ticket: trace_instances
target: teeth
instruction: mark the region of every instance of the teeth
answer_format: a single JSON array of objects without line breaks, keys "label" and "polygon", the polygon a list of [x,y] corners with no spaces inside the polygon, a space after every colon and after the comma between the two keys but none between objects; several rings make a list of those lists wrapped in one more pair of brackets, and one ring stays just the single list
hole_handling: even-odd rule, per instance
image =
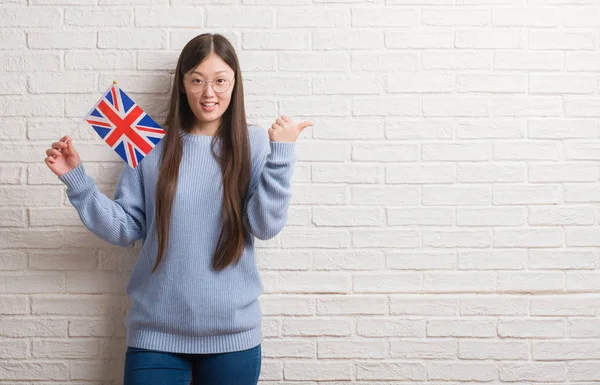
[{"label": "teeth", "polygon": [[210,107],[216,105],[216,103],[201,103],[205,106],[206,106]]}]

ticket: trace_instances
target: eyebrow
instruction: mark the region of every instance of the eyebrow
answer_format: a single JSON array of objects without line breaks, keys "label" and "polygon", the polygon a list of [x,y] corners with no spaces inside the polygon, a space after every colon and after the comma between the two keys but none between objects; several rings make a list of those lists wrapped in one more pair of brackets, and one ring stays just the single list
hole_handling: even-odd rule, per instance
[{"label": "eyebrow", "polygon": [[[229,71],[225,70],[222,70],[220,71],[213,72],[216,74],[221,73],[226,73]],[[203,75],[203,74],[197,71],[194,71],[193,74]]]}]

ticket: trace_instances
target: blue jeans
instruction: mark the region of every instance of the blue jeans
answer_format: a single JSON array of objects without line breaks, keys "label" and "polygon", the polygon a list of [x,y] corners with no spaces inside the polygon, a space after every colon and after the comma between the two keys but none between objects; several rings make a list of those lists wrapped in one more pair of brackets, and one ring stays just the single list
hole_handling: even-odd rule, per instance
[{"label": "blue jeans", "polygon": [[212,354],[189,354],[164,352],[131,347],[127,347],[124,375],[124,385],[256,385],[260,374],[261,364],[261,344],[252,348],[242,351]]}]

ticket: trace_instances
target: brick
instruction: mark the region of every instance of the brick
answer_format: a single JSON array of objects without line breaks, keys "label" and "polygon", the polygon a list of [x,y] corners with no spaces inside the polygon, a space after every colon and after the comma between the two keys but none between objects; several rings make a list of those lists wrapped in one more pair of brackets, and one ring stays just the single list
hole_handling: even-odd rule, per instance
[{"label": "brick", "polygon": [[[353,119],[349,120],[343,119],[321,119],[319,127],[313,127],[313,138],[318,139],[335,139],[340,140],[355,139],[359,140],[378,139],[383,139],[384,135],[383,122],[380,122],[374,119]],[[370,127],[366,131],[364,127]]]},{"label": "brick", "polygon": [[33,7],[29,8],[11,7],[4,7],[3,11],[0,17],[0,27],[54,27],[60,23],[61,15],[59,9],[45,8],[37,8]]},{"label": "brick", "polygon": [[423,186],[423,204],[428,206],[433,205],[439,206],[452,205],[488,205],[491,201],[491,190],[488,186],[483,187],[477,186]]},{"label": "brick", "polygon": [[[276,27],[281,29],[288,28],[333,28],[350,27],[351,23],[351,9],[331,7],[307,7],[288,9],[281,7],[276,11]],[[263,2],[262,4],[267,4]]]},{"label": "brick", "polygon": [[74,315],[78,316],[103,315],[123,315],[128,307],[128,301],[126,297],[113,295],[79,295],[72,294],[60,296],[33,296],[31,307],[33,315]]},{"label": "brick", "polygon": [[456,222],[458,226],[516,226],[525,225],[526,222],[527,212],[524,208],[510,207],[493,207],[489,208],[457,208],[457,218]]},{"label": "brick", "polygon": [[121,29],[106,29],[98,32],[98,48],[129,49],[163,49],[167,47],[167,32],[158,29],[142,28],[137,28],[133,29],[129,28],[123,28]]},{"label": "brick", "polygon": [[380,226],[384,225],[385,218],[383,209],[377,208],[339,208],[317,208],[313,209],[313,223],[318,226],[342,226],[346,227],[359,226]]},{"label": "brick", "polygon": [[370,7],[368,8],[356,8],[352,9],[352,27],[413,27],[418,25],[419,17],[417,8],[376,7]]},{"label": "brick", "polygon": [[572,139],[597,138],[598,134],[598,126],[596,120],[586,119],[530,119],[528,122],[528,134],[529,138],[540,139]]},{"label": "brick", "polygon": [[564,241],[564,235],[560,228],[529,228],[525,229],[494,229],[494,247],[559,247],[563,245]]},{"label": "brick", "polygon": [[5,360],[14,359],[18,359],[22,360],[28,358],[29,346],[29,341],[22,339],[7,339],[1,340],[0,338],[0,356]]},{"label": "brick", "polygon": [[[316,53],[312,52],[304,52],[300,53],[288,52],[282,52],[277,54],[277,58],[280,70],[293,72],[298,71],[303,71],[308,65],[315,71],[340,72],[344,71],[349,65],[349,58],[345,55],[334,52],[320,52]],[[268,70],[273,70],[274,64],[268,67]],[[246,63],[245,68],[252,67],[247,64]],[[249,56],[249,53],[244,54]],[[240,61],[243,59],[240,56]]]},{"label": "brick", "polygon": [[62,73],[58,74],[29,75],[28,81],[29,87],[29,92],[34,93],[83,93],[96,91],[97,87],[97,78],[95,74],[81,73]]},{"label": "brick", "polygon": [[490,183],[501,182],[524,183],[526,178],[527,169],[525,165],[516,163],[512,163],[502,162],[501,164],[487,163],[472,163],[458,163],[456,166],[456,181],[463,183]]},{"label": "brick", "polygon": [[340,318],[329,318],[319,317],[314,319],[296,319],[290,318],[282,320],[282,334],[285,336],[320,337],[327,336],[348,336],[351,334],[352,324],[351,320]]},{"label": "brick", "polygon": [[526,39],[525,34],[521,31],[516,31],[508,29],[500,30],[460,30],[456,31],[456,47],[459,48],[482,49],[516,49],[525,48],[525,43]]},{"label": "brick", "polygon": [[422,101],[423,105],[423,112],[424,116],[433,117],[475,117],[488,116],[489,112],[488,108],[488,104],[485,99],[481,98],[466,96],[424,96]]},{"label": "brick", "polygon": [[[195,28],[203,27],[203,22],[205,18],[205,13],[203,8],[191,7],[185,7],[183,8],[139,8],[135,9],[135,25],[141,27],[197,27]],[[209,12],[209,22],[211,17],[213,17],[212,12]]]},{"label": "brick", "polygon": [[443,74],[424,72],[419,72],[415,73],[393,73],[386,76],[386,91],[390,93],[448,93],[454,91],[454,75],[448,74]]},{"label": "brick", "polygon": [[527,88],[527,77],[522,75],[507,75],[485,74],[486,75],[472,74],[466,75],[458,74],[456,80],[456,88],[458,92],[471,93],[479,92],[486,93],[524,93]]},{"label": "brick", "polygon": [[428,368],[428,379],[449,381],[491,381],[497,379],[497,368],[495,364],[491,363],[465,363],[433,362]]},{"label": "brick", "polygon": [[565,289],[565,280],[563,272],[536,272],[532,273],[528,272],[498,272],[498,283],[497,290],[500,292],[516,292],[525,293],[551,291],[561,291]]},{"label": "brick", "polygon": [[449,34],[445,32],[424,32],[402,31],[389,31],[385,33],[385,44],[387,48],[392,49],[450,49],[454,48],[454,39],[453,34]]},{"label": "brick", "polygon": [[304,32],[292,30],[284,30],[280,31],[271,31],[267,32],[257,31],[252,31],[244,32],[242,37],[243,43],[243,49],[248,50],[300,50],[305,50],[309,47],[310,41],[310,37],[307,32]]},{"label": "brick", "polygon": [[312,252],[313,256],[313,270],[371,270],[383,268],[385,265],[385,257],[382,251],[372,250],[330,250],[316,249]]},{"label": "brick", "polygon": [[557,28],[560,26],[562,13],[560,8],[556,7],[538,7],[516,8],[512,7],[510,8],[496,8],[492,10],[492,25],[502,27],[552,27]]},{"label": "brick", "polygon": [[387,307],[387,300],[385,296],[351,295],[353,296],[333,295],[321,295],[316,300],[316,309],[317,315],[375,315],[383,315]]},{"label": "brick", "polygon": [[397,248],[410,248],[419,247],[421,242],[421,235],[419,230],[381,230],[377,229],[367,230],[362,230],[358,229],[353,231],[352,238],[352,245],[359,248],[370,247]]},{"label": "brick", "polygon": [[42,341],[38,340],[33,341],[33,347],[32,351],[34,357],[60,359],[79,358],[77,359],[94,358],[98,353],[98,341],[95,339],[85,338],[83,339],[64,339],[60,340],[48,339]]},{"label": "brick", "polygon": [[0,315],[23,315],[29,313],[29,301],[26,295],[0,295]]},{"label": "brick", "polygon": [[356,376],[358,380],[369,380],[373,381],[380,380],[384,380],[419,381],[425,381],[428,375],[426,366],[424,363],[400,362],[390,362],[387,360],[377,363],[356,363]]},{"label": "brick", "polygon": [[423,288],[426,292],[448,293],[455,292],[489,292],[494,291],[496,286],[495,279],[495,273],[491,272],[471,272],[467,273],[461,272],[441,272],[437,273],[424,273]]},{"label": "brick", "polygon": [[454,9],[435,9],[423,8],[421,12],[421,20],[424,25],[439,26],[445,26],[449,27],[456,26],[482,26],[489,25],[490,19],[490,11],[483,9],[462,9],[458,8]]},{"label": "brick", "polygon": [[[390,121],[386,122],[385,129],[385,135],[387,139],[398,140],[403,139],[407,140],[414,139],[451,139],[453,136],[453,126],[451,122],[447,120],[441,119],[414,120],[408,119],[395,119]],[[412,143],[410,146],[415,148],[414,152],[418,153],[418,147]]]},{"label": "brick", "polygon": [[537,381],[560,382],[566,380],[566,363],[556,362],[557,363],[547,362],[538,362],[526,363],[521,362],[517,363],[502,363],[498,368],[498,375],[501,381]]},{"label": "brick", "polygon": [[275,18],[273,10],[265,7],[246,7],[242,8],[222,7],[212,7],[207,10],[206,18],[207,22],[206,26],[209,27],[246,28],[255,28],[260,29],[265,28],[269,29],[273,27]]},{"label": "brick", "polygon": [[451,165],[442,163],[434,164],[430,163],[428,164],[398,165],[394,164],[386,167],[386,183],[396,184],[405,183],[415,183],[419,184],[432,183],[453,183],[455,179],[455,174],[454,167]]},{"label": "brick", "polygon": [[29,48],[46,50],[51,49],[89,49],[96,48],[96,33],[88,30],[82,30],[78,31],[69,29],[69,31],[55,32],[28,32],[27,40]]},{"label": "brick", "polygon": [[503,319],[498,322],[498,335],[505,338],[563,338],[565,335],[565,321],[562,319],[552,319],[548,320],[540,318],[532,318],[530,319],[525,318],[521,319]]},{"label": "brick", "polygon": [[[26,217],[26,213],[23,209],[19,208],[12,209],[8,208],[0,208],[0,227],[25,227],[27,223]],[[6,267],[3,267],[4,263],[0,263],[0,270],[7,269]],[[10,262],[5,262],[9,267]],[[0,260],[2,258],[0,255]]]},{"label": "brick", "polygon": [[545,250],[529,250],[529,269],[593,269],[597,267],[597,258],[592,251],[564,250],[556,250],[549,249]]},{"label": "brick", "polygon": [[298,362],[288,361],[284,363],[283,371],[285,380],[322,380],[326,381],[341,380],[350,380],[352,377],[352,369],[350,363],[336,362]]},{"label": "brick", "polygon": [[[460,306],[460,314],[464,316],[479,316],[483,315],[492,316],[526,316],[528,313],[528,299],[523,296],[499,295],[489,294],[491,295],[481,295],[477,294],[473,296],[465,295],[461,297]],[[498,325],[505,321],[501,320]]]},{"label": "brick", "polygon": [[446,319],[442,320],[432,320],[428,322],[427,335],[429,337],[496,337],[496,321],[491,319],[490,320],[484,319],[480,320],[474,319],[467,319],[463,320],[459,319]]},{"label": "brick", "polygon": [[535,50],[592,50],[596,48],[596,40],[594,34],[587,32],[574,32],[533,30],[529,32],[529,48]]},{"label": "brick", "polygon": [[47,319],[43,318],[27,319],[19,317],[10,318],[6,317],[0,321],[0,336],[12,338],[35,337],[51,337],[58,338],[67,336],[67,320]]},{"label": "brick", "polygon": [[419,146],[415,144],[403,144],[381,143],[375,144],[354,144],[352,147],[352,160],[358,162],[363,161],[376,162],[394,162],[417,161],[420,159],[420,155]]},{"label": "brick", "polygon": [[343,29],[332,30],[331,29],[313,29],[313,49],[320,50],[339,50],[344,49],[365,50],[384,49],[384,36],[383,32],[377,29],[369,28]]},{"label": "brick", "polygon": [[411,360],[424,359],[436,359],[440,360],[445,359],[451,359],[457,355],[457,345],[454,341],[440,340],[406,340],[402,341],[392,340],[390,343],[390,356],[394,358],[413,359]]},{"label": "brick", "polygon": [[64,293],[65,287],[65,279],[63,274],[58,273],[36,274],[29,274],[25,275],[21,274],[7,274],[0,274],[0,292],[5,293]]},{"label": "brick", "polygon": [[461,247],[489,247],[492,243],[492,237],[490,231],[447,231],[425,230],[423,232],[423,245],[430,247],[440,247],[444,248]]},{"label": "brick", "polygon": [[133,12],[123,9],[115,10],[93,9],[67,9],[65,11],[64,21],[66,25],[87,26],[122,26],[129,26],[133,17]]},{"label": "brick", "polygon": [[561,70],[564,66],[564,52],[550,51],[496,51],[494,58],[494,68],[501,70]]},{"label": "brick", "polygon": [[556,97],[540,97],[529,96],[525,97],[519,96],[508,96],[504,97],[492,97],[490,103],[490,112],[492,116],[505,117],[536,117],[559,116],[562,110],[562,102],[560,98]]},{"label": "brick", "polygon": [[[490,69],[494,60],[491,52],[472,52],[450,51],[438,51],[434,49],[422,52],[423,68],[429,70],[435,69],[442,70],[481,70]],[[499,50],[496,54],[502,54]]]},{"label": "brick", "polygon": [[[132,52],[122,51],[104,51],[100,52],[88,51],[68,51],[65,55],[65,66],[67,69],[84,70],[122,70],[133,69],[135,64],[135,56]],[[142,55],[141,51],[138,55]]]},{"label": "brick", "polygon": [[572,295],[566,295],[564,296],[539,296],[531,298],[530,311],[532,316],[592,316],[596,315],[595,309],[598,304],[598,299],[591,297],[580,297]]},{"label": "brick", "polygon": [[4,361],[3,363],[0,363],[0,378],[7,380],[62,380],[64,381],[69,379],[69,375],[68,366],[64,363],[44,363],[25,363]]},{"label": "brick", "polygon": [[24,31],[2,30],[0,33],[0,49],[20,49],[26,47],[26,35]]},{"label": "brick", "polygon": [[314,299],[305,295],[301,296],[289,295],[266,295],[261,297],[261,308],[264,314],[268,316],[283,315],[313,315],[315,311],[315,303]]},{"label": "brick", "polygon": [[341,341],[338,339],[319,339],[318,344],[317,355],[319,359],[340,359],[344,358],[353,359],[365,358],[372,359],[383,359],[387,357],[388,345],[387,341],[381,340],[345,339]]},{"label": "brick", "polygon": [[436,207],[432,208],[387,208],[387,224],[391,226],[435,225],[440,226],[450,226],[454,224],[455,218],[454,209]]},{"label": "brick", "polygon": [[353,186],[351,204],[370,205],[375,205],[382,204],[389,205],[412,206],[420,204],[421,200],[421,187],[417,186],[387,186],[383,187],[373,186]]},{"label": "brick", "polygon": [[283,293],[346,293],[350,291],[351,283],[349,274],[334,274],[327,272],[282,272],[278,274],[279,289]]},{"label": "brick", "polygon": [[326,248],[331,248],[348,247],[350,243],[350,234],[345,230],[324,230],[307,228],[303,230],[293,232],[284,230],[281,234],[282,244],[283,248],[293,248],[304,247],[308,242],[315,247]]},{"label": "brick", "polygon": [[313,339],[300,339],[280,338],[275,340],[271,339],[266,339],[263,341],[264,353],[261,354],[265,358],[312,358],[316,357],[317,345],[317,341]]}]

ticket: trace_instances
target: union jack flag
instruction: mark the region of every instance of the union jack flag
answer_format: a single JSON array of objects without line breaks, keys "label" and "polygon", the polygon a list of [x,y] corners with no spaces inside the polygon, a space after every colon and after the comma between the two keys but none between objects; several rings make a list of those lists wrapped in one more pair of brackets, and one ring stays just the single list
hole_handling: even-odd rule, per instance
[{"label": "union jack flag", "polygon": [[161,127],[114,83],[87,115],[85,119],[105,142],[132,168],[136,168],[141,161],[160,141],[166,133]]}]

